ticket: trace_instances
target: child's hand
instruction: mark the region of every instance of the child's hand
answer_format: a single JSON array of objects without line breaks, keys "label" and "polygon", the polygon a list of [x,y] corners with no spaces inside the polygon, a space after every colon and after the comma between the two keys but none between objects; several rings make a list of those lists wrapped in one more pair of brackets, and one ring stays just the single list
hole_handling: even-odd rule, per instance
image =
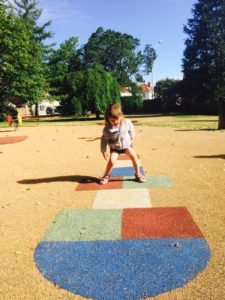
[{"label": "child's hand", "polygon": [[105,160],[107,160],[108,156],[108,153],[106,152],[102,152],[102,154]]}]

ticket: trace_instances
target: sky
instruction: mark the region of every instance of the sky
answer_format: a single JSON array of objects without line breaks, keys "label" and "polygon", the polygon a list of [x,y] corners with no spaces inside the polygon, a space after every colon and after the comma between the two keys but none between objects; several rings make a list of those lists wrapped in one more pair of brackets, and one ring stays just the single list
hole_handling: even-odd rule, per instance
[{"label": "sky", "polygon": [[145,44],[151,44],[156,50],[157,54],[157,58],[154,63],[152,74],[144,77],[145,81],[155,84],[159,80],[167,78],[182,79],[182,62],[183,52],[185,47],[184,42],[187,37],[183,32],[183,28],[187,23],[188,19],[193,17],[192,12],[193,5],[198,0],[38,0],[38,7],[43,9],[41,17],[39,21],[44,23],[52,19],[52,24],[48,29],[54,33],[52,41],[56,42],[56,48],[66,40],[73,36],[78,37],[79,44],[80,46],[86,43],[91,35],[101,26],[105,30],[109,29],[123,33],[129,34],[140,40],[140,50],[143,50]]}]

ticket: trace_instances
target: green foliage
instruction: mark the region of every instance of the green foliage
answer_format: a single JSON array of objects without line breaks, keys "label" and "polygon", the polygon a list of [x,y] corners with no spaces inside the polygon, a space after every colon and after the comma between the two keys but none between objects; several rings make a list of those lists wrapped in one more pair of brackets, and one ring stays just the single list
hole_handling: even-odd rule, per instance
[{"label": "green foliage", "polygon": [[141,79],[142,68],[145,67],[145,71],[147,70],[151,70],[153,60],[156,58],[154,50],[150,45],[146,46],[144,54],[138,50],[140,43],[139,39],[132,37],[131,35],[125,34],[111,30],[104,31],[103,27],[99,27],[96,32],[92,34],[87,43],[84,47],[84,63],[89,67],[94,67],[99,64],[103,66],[105,71],[112,72],[113,76],[116,78],[120,85],[126,86],[131,82],[131,78],[135,77]]},{"label": "green foliage", "polygon": [[105,72],[101,66],[96,67],[98,68],[92,68],[82,71],[74,72],[69,75],[67,80],[67,84],[69,88],[69,99],[74,99],[74,96],[80,102],[80,106],[76,103],[76,107],[79,107],[79,109],[75,114],[80,114],[80,107],[82,108],[82,115],[86,111],[90,111],[96,114],[97,119],[102,112],[103,114],[109,103],[115,102],[120,102],[120,91],[119,86],[117,82],[109,72]]},{"label": "green foliage", "polygon": [[121,103],[123,108],[123,112],[126,114],[136,113],[140,113],[142,111],[142,107],[143,103],[141,97],[137,95],[135,96],[129,96],[121,97]]},{"label": "green foliage", "polygon": [[[48,35],[41,27],[35,26],[37,19],[40,15],[40,11],[34,7],[37,2],[26,0],[19,2],[14,2],[21,7],[19,11],[16,15],[16,11],[13,7],[9,7],[2,5],[0,7],[0,91],[2,104],[3,103],[11,102],[17,105],[28,102],[28,101],[35,102],[39,100],[47,88],[47,84],[45,76],[46,69],[44,59],[45,48],[41,41],[45,39]],[[23,6],[28,4],[29,8]],[[30,1],[33,5],[29,6]],[[21,13],[23,9],[25,13]]]},{"label": "green foliage", "polygon": [[166,78],[165,80],[161,80],[156,83],[154,90],[156,96],[161,103],[160,108],[161,106],[162,111],[167,112],[173,112],[179,110],[181,105],[182,100],[181,95],[181,81],[179,80],[172,79]]},{"label": "green foliage", "polygon": [[[31,32],[26,26],[22,20],[14,15],[12,11],[8,13],[0,7],[0,51],[1,55],[0,66],[0,84],[1,96],[2,100],[9,101],[15,101],[21,97],[26,97],[26,92],[29,92],[26,88],[27,86],[30,87],[31,77],[34,71],[34,68],[38,68],[38,65],[33,66],[32,61],[32,57],[33,45],[31,41]],[[27,83],[27,79],[29,80]]]},{"label": "green foliage", "polygon": [[198,0],[193,9],[193,18],[189,19],[187,24],[184,28],[184,31],[188,36],[185,42],[186,48],[184,52],[183,66],[184,76],[185,94],[184,102],[186,111],[191,111],[195,113],[201,112],[206,113],[217,113],[218,103],[225,95],[225,13],[225,0]]},{"label": "green foliage", "polygon": [[133,113],[138,113],[142,111],[143,105],[143,101],[142,99],[140,87],[136,84],[134,83],[130,83],[131,91],[132,96],[129,96],[121,97],[121,101],[124,113],[128,114]]},{"label": "green foliage", "polygon": [[154,98],[156,99],[148,100],[144,100],[143,103],[143,113],[152,113],[150,114],[157,113],[161,113],[162,111],[162,103],[159,98]]},{"label": "green foliage", "polygon": [[77,48],[78,44],[78,37],[72,37],[61,44],[59,49],[53,51],[49,57],[48,64],[48,81],[50,86],[50,90],[49,90],[51,94],[56,96],[60,99],[67,98],[68,94],[68,88],[66,84],[65,80],[71,72],[78,71],[81,67],[81,61],[79,51]]},{"label": "green foliage", "polygon": [[14,5],[5,5],[8,1],[0,0],[0,100],[2,105],[11,102],[17,105],[29,102],[37,104],[42,99],[46,91],[50,92],[51,96],[62,100],[63,112],[81,114],[87,111],[95,112],[97,117],[104,112],[109,103],[120,101],[120,86],[132,86],[133,98],[129,104],[135,111],[140,111],[142,104],[139,92],[135,90],[132,80],[141,81],[143,72],[147,73],[151,71],[153,62],[156,57],[155,51],[150,45],[146,45],[143,52],[138,50],[140,40],[129,35],[109,30],[104,31],[100,26],[91,36],[87,44],[78,49],[78,37],[73,37],[61,44],[59,50],[52,50],[52,45],[45,45],[44,41],[52,36],[51,32],[47,31],[50,21],[41,26],[39,21],[42,11],[37,5],[37,0],[14,0]]},{"label": "green foliage", "polygon": [[153,64],[154,61],[157,57],[155,49],[150,46],[152,45],[145,45],[144,52],[145,71],[146,74],[150,74],[148,73],[152,72]]}]

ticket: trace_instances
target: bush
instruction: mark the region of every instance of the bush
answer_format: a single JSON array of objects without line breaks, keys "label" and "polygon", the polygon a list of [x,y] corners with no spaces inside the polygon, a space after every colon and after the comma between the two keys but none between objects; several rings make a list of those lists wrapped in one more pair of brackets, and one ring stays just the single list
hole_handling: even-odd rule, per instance
[{"label": "bush", "polygon": [[124,113],[127,114],[136,113],[140,113],[142,110],[143,102],[141,98],[142,97],[136,96],[127,96],[125,97],[121,97],[121,103],[123,110]]},{"label": "bush", "polygon": [[151,100],[144,100],[143,103],[143,112],[146,113],[161,113],[162,111],[162,103],[160,99],[158,98]]}]

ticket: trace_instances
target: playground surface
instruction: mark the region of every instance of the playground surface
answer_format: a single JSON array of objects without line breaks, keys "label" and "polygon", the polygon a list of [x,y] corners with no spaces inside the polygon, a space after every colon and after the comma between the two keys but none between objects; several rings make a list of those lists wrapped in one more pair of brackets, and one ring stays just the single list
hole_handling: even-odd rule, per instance
[{"label": "playground surface", "polygon": [[[134,144],[136,151],[140,155],[141,165],[150,184],[157,178],[162,179],[166,186],[158,185],[147,186],[148,182],[139,188],[136,184],[128,181],[120,185],[124,201],[136,209],[130,210],[113,201],[118,198],[119,189],[115,189],[110,197],[106,188],[101,194],[92,180],[103,175],[106,161],[101,156],[99,144],[103,126],[96,125],[90,126],[74,126],[22,127],[16,132],[10,129],[0,128],[0,141],[8,139],[10,143],[0,143],[0,164],[1,168],[0,181],[1,185],[0,196],[0,299],[35,299],[40,300],[71,299],[88,299],[58,286],[45,278],[36,265],[35,252],[41,240],[49,242],[47,233],[57,216],[64,218],[65,212],[71,212],[71,217],[80,216],[79,211],[84,212],[87,219],[94,218],[92,210],[102,218],[101,211],[115,210],[112,222],[120,222],[122,211],[124,223],[123,235],[131,237],[134,233],[128,222],[138,216],[137,212],[143,212],[140,219],[151,214],[155,216],[155,211],[172,208],[177,213],[182,212],[187,219],[192,218],[197,227],[184,227],[195,237],[205,237],[211,252],[211,257],[203,271],[185,285],[157,295],[154,299],[167,300],[206,299],[225,299],[224,283],[225,279],[225,208],[225,132],[210,130],[189,130],[174,128],[135,126],[136,136]],[[141,195],[142,206],[130,200],[132,193],[137,199]],[[85,180],[92,182],[85,191],[80,184]],[[115,234],[112,228],[105,228],[104,236]],[[91,231],[88,236],[90,240],[98,239],[97,233]],[[125,162],[121,162],[122,169],[128,168]],[[77,240],[77,233],[72,232],[73,238]],[[145,188],[149,188],[149,200]],[[151,227],[146,229],[147,235],[152,229]],[[156,253],[159,244],[154,244]],[[101,246],[104,252],[107,245]],[[148,207],[153,207],[151,213]],[[109,200],[105,200],[106,194]],[[106,217],[107,221],[111,214]]]}]

